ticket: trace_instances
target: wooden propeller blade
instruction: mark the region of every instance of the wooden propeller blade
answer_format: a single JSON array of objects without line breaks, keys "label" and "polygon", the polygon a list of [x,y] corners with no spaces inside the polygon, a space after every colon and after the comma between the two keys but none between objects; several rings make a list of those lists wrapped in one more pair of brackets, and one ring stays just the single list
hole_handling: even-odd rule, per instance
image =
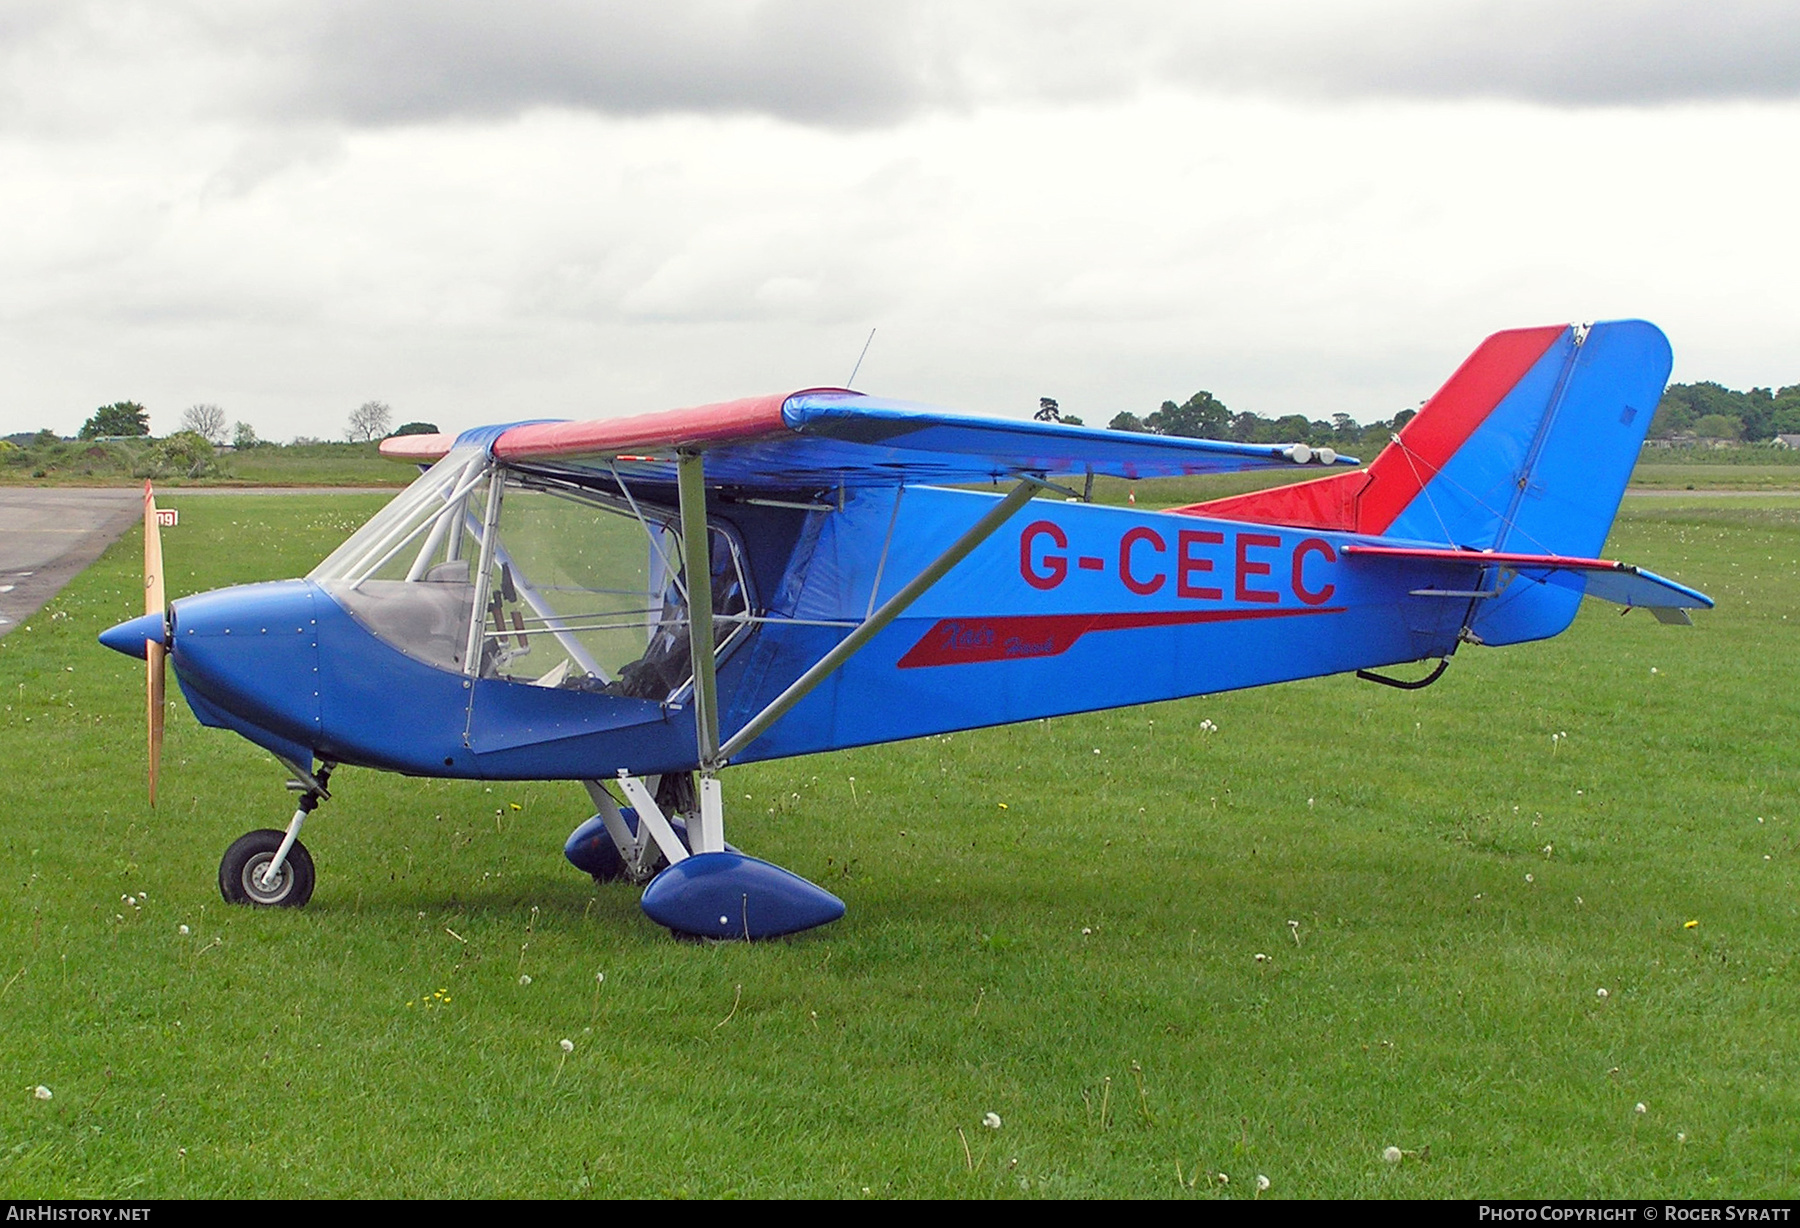
[{"label": "wooden propeller blade", "polygon": [[[147,688],[148,786],[150,804],[154,808],[164,730],[166,684],[164,643],[160,639],[146,642]],[[165,613],[166,604],[159,522],[151,482],[146,480],[144,494],[144,561],[145,613],[160,614]]]},{"label": "wooden propeller blade", "polygon": [[146,643],[147,679],[148,773],[149,805],[155,806],[161,752],[164,730],[166,676],[165,671],[165,649],[163,643],[152,641]]},{"label": "wooden propeller blade", "polygon": [[144,559],[145,613],[162,613],[166,606],[160,530],[151,482],[146,480],[144,492]]}]

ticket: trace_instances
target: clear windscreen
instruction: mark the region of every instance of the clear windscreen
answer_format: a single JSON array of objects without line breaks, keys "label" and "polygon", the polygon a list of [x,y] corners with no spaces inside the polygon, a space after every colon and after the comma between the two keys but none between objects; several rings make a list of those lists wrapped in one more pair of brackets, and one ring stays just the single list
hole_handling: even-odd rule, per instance
[{"label": "clear windscreen", "polygon": [[[491,466],[480,448],[448,454],[319,565],[309,576],[374,634],[409,655],[443,669],[544,686],[665,701],[689,683],[688,606],[680,543],[671,512],[596,493],[540,485]],[[748,620],[749,593],[739,548],[727,532],[710,530],[715,644],[722,650]],[[490,516],[497,527],[490,547],[486,540]]]}]

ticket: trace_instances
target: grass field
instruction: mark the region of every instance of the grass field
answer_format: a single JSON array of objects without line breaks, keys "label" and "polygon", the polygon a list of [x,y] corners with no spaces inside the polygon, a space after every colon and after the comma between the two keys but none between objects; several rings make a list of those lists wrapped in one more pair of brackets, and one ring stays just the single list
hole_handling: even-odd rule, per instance
[{"label": "grass field", "polygon": [[[1254,1197],[1366,1196],[1793,1196],[1800,1187],[1800,961],[1796,958],[1800,729],[1800,508],[1792,500],[1631,499],[1607,550],[1709,591],[1720,604],[1687,629],[1593,607],[1558,641],[1463,653],[1440,684],[1408,695],[1342,678],[737,769],[726,777],[732,842],[828,885],[849,903],[848,918],[811,936],[753,946],[677,944],[644,918],[629,887],[595,888],[561,861],[560,840],[589,810],[576,785],[451,785],[345,770],[307,835],[321,874],[313,905],[300,913],[226,909],[214,886],[218,855],[244,829],[282,825],[291,806],[276,766],[249,745],[173,712],[159,809],[143,803],[141,667],[94,644],[98,630],[138,610],[138,541],[129,536],[0,648],[0,760],[10,786],[0,830],[0,1195],[11,1197],[791,1195]],[[172,594],[305,570],[380,499],[192,499],[166,541]]]}]

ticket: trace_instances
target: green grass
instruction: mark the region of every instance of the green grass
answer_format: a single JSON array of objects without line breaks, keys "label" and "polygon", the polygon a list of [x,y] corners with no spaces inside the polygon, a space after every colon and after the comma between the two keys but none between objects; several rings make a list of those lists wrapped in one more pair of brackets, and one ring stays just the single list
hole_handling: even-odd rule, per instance
[{"label": "green grass", "polygon": [[[1276,1196],[1793,1196],[1800,1183],[1797,741],[1800,510],[1785,500],[1685,500],[1631,500],[1607,550],[1708,590],[1720,604],[1685,630],[1593,607],[1558,641],[1503,650],[1467,650],[1433,689],[1406,695],[1340,678],[731,770],[726,779],[732,842],[828,885],[849,903],[848,918],[811,936],[753,946],[676,944],[640,914],[632,888],[595,888],[561,861],[560,840],[589,811],[576,785],[453,785],[346,770],[307,833],[321,881],[308,910],[264,913],[224,907],[213,883],[218,855],[244,829],[282,825],[292,805],[275,765],[247,743],[172,715],[160,807],[143,804],[140,669],[92,640],[138,602],[136,538],[126,538],[29,625],[0,640],[0,761],[10,786],[0,840],[0,1196],[17,1197],[768,1195],[1249,1197],[1261,1172]],[[172,593],[305,570],[379,499],[194,500],[166,538]]]},{"label": "green grass", "polygon": [[1789,464],[1652,464],[1640,463],[1632,474],[1631,483],[1634,488],[1669,490],[1793,490],[1800,486],[1800,468]]},{"label": "green grass", "polygon": [[250,449],[223,457],[223,465],[235,482],[256,485],[355,485],[404,487],[419,473],[415,466],[382,459],[375,444],[322,443],[314,445],[293,445]]}]

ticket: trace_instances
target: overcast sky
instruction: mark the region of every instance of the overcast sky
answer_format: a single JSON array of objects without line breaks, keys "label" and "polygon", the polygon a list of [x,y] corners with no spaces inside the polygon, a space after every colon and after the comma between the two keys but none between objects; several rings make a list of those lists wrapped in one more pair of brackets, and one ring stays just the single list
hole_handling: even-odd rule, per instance
[{"label": "overcast sky", "polygon": [[662,0],[642,5],[569,0],[0,1],[0,430],[75,429],[98,404],[142,400],[161,434],[194,402],[215,402],[268,437],[341,436],[350,410],[369,398],[448,429],[532,416],[594,417],[844,381],[874,327],[858,388],[973,410],[1025,415],[1046,395],[1093,422],[1209,388],[1236,410],[1383,418],[1426,397],[1484,335],[1503,327],[1641,315],[1670,333],[1678,380],[1717,379],[1736,387],[1800,382],[1800,5],[1768,2],[1374,0],[1235,3]]}]

